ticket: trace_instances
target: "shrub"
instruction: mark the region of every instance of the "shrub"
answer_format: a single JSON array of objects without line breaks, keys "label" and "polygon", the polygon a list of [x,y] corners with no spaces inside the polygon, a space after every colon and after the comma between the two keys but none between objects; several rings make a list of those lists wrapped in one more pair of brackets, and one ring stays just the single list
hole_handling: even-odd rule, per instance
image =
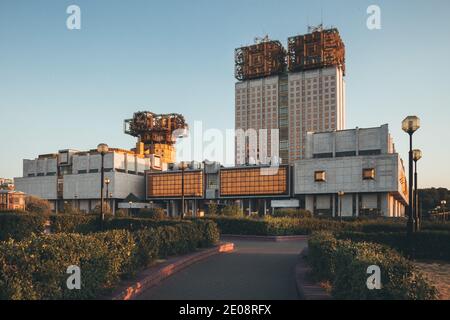
[{"label": "shrub", "polygon": [[162,226],[171,226],[176,225],[182,223],[189,223],[188,221],[172,220],[159,220],[140,218],[116,218],[112,219],[108,219],[104,224],[104,230],[124,229],[134,231],[146,228],[154,228]]},{"label": "shrub", "polygon": [[239,218],[228,217],[214,216],[208,216],[208,219],[212,220],[217,224],[221,234],[246,235],[268,235],[267,227],[267,223],[265,221],[258,219],[253,219],[245,217]]},{"label": "shrub", "polygon": [[275,217],[280,217],[299,218],[313,218],[313,216],[311,212],[307,210],[301,209],[292,209],[286,208],[288,209],[276,209],[273,214],[272,216]]},{"label": "shrub", "polygon": [[386,245],[396,250],[406,256],[416,259],[443,260],[450,261],[450,232],[440,231],[421,231],[412,235],[411,241],[408,240],[404,231],[400,232],[391,232],[387,233],[383,232],[373,233],[351,232],[342,232],[337,235],[339,239],[348,239],[357,242],[368,242]]},{"label": "shrub", "polygon": [[[322,232],[313,235],[309,241],[308,261],[312,267],[314,277],[323,280],[328,280],[332,282],[332,295],[337,299],[413,299],[436,299],[436,291],[423,277],[412,264],[398,253],[386,246],[366,242],[357,243],[347,240],[336,240],[331,233]],[[369,290],[366,283],[368,275],[367,268],[372,265],[380,266],[382,290]]]},{"label": "shrub", "polygon": [[115,218],[119,218],[128,217],[129,213],[127,209],[117,209],[115,212]]},{"label": "shrub", "polygon": [[234,204],[232,205],[224,206],[220,212],[221,215],[228,216],[236,217],[243,216],[243,212],[240,207],[239,205]]},{"label": "shrub", "polygon": [[208,208],[207,211],[208,215],[217,215],[219,212],[217,203],[213,202],[212,202],[208,204]]},{"label": "shrub", "polygon": [[26,211],[32,213],[44,215],[47,215],[51,213],[51,206],[49,202],[49,201],[33,196],[27,196],[25,200],[26,207]]},{"label": "shrub", "polygon": [[5,212],[0,214],[0,241],[11,239],[20,240],[30,236],[33,233],[39,234],[44,232],[46,220],[44,216],[36,214],[23,213],[17,212]]},{"label": "shrub", "polygon": [[80,233],[85,234],[98,231],[100,225],[99,216],[95,215],[77,215],[59,214],[50,216],[51,225],[51,229],[53,233]]},{"label": "shrub", "polygon": [[199,247],[209,247],[214,245],[218,243],[220,239],[220,233],[216,223],[214,221],[210,220],[194,220],[194,223],[202,236],[200,238],[199,243]]},{"label": "shrub", "polygon": [[156,220],[161,220],[168,219],[168,218],[165,213],[165,210],[161,208],[147,208],[145,209],[140,209],[138,213],[137,214],[133,214],[134,217],[142,218],[146,218]]},{"label": "shrub", "polygon": [[[110,206],[109,203],[105,202],[103,205],[103,212],[105,216],[112,216],[112,211]],[[96,215],[100,215],[101,208],[100,204],[99,204],[95,206],[91,213],[92,214]]]},{"label": "shrub", "polygon": [[314,277],[316,281],[328,280],[333,278],[334,270],[334,266],[333,255],[336,250],[337,245],[337,241],[333,234],[329,232],[324,231],[315,233],[309,238],[308,243],[308,261],[312,268],[314,272]]},{"label": "shrub", "polygon": [[[33,236],[19,242],[13,240],[0,242],[0,299],[25,299],[29,300],[46,299],[92,299],[110,291],[119,280],[147,266],[158,257],[163,257],[190,252],[198,248],[212,245],[218,242],[218,231],[216,225],[211,220],[179,223],[171,226],[162,226],[154,228],[145,228],[132,232],[125,230],[114,230],[86,235],[61,233],[50,235]],[[82,290],[68,290],[66,284],[69,276],[66,272],[67,268],[72,265],[79,266],[82,273]]]},{"label": "shrub", "polygon": [[[33,236],[22,242],[9,241],[0,244],[0,299],[32,299],[88,299],[97,297],[119,276],[115,273],[120,269],[122,261],[116,257],[116,252],[110,252],[107,245],[99,239],[93,236],[86,236],[75,234],[60,234],[47,236]],[[72,265],[80,266],[82,274],[82,290],[68,290],[66,284],[68,276],[66,269]]]}]

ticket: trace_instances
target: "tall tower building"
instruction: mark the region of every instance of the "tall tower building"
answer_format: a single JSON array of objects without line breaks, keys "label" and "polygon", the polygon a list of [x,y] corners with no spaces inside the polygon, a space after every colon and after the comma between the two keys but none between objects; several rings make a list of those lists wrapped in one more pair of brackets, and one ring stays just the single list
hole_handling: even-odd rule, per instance
[{"label": "tall tower building", "polygon": [[[272,139],[278,139],[277,147],[283,163],[290,163],[303,158],[307,132],[342,130],[345,126],[345,47],[337,29],[324,29],[320,26],[310,29],[308,34],[288,38],[288,50],[284,49],[280,42],[270,40],[266,37],[254,45],[235,49],[235,74],[238,81],[235,86],[235,127],[246,132],[255,130],[258,136],[256,141],[260,142],[261,135],[267,135],[267,149],[262,154],[261,143],[255,152],[261,163],[268,161],[261,154],[272,155]],[[236,140],[236,164],[247,163],[253,153],[249,149],[249,137],[244,140]],[[278,135],[272,133],[278,128]]]}]

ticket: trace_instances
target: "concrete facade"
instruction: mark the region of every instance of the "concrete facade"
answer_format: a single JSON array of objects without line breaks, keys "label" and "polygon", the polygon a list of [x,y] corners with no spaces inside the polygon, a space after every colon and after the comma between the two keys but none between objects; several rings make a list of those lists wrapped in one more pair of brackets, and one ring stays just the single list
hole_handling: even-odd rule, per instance
[{"label": "concrete facade", "polygon": [[[235,84],[235,127],[244,131],[255,130],[257,135],[256,139],[259,143],[260,130],[267,130],[267,156],[271,155],[273,129],[279,130],[275,137],[279,139],[273,146],[278,148],[279,154],[284,163],[292,164],[297,160],[304,158],[306,138],[307,132],[312,131],[341,130],[345,128],[345,84],[343,71],[340,66],[291,73],[252,80],[242,81]],[[236,146],[236,164],[243,164],[248,162],[248,158],[258,151],[249,148],[248,142],[242,142],[238,140]],[[266,159],[258,154],[259,163],[266,164]]]},{"label": "concrete facade", "polygon": [[294,170],[294,193],[305,197],[305,208],[318,215],[345,216],[376,215],[390,217],[404,216],[404,207],[407,203],[407,192],[405,172],[402,160],[396,152],[387,125],[375,128],[346,130],[333,132],[307,133],[306,159],[295,162]]},{"label": "concrete facade", "polygon": [[[45,199],[49,200],[55,211],[60,210],[65,203],[70,203],[75,207],[86,212],[90,212],[100,203],[101,155],[95,151],[81,152],[74,150],[63,150],[56,154],[42,155],[36,159],[23,161],[23,177],[14,178],[17,190]],[[104,160],[105,180],[107,177],[110,181],[109,187],[105,186],[105,200],[107,197],[111,207],[116,208],[118,203],[132,194],[143,200],[145,196],[144,172],[151,169],[156,160],[153,156],[144,157],[125,150],[112,149],[105,155]]]}]

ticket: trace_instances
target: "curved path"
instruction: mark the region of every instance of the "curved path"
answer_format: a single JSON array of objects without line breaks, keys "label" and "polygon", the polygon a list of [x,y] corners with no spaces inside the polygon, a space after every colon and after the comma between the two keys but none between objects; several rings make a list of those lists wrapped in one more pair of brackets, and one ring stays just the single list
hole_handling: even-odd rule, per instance
[{"label": "curved path", "polygon": [[307,245],[306,241],[272,242],[233,240],[235,244],[235,252],[217,255],[182,270],[156,286],[142,293],[137,299],[142,300],[293,300],[298,299],[294,270],[300,252]]}]

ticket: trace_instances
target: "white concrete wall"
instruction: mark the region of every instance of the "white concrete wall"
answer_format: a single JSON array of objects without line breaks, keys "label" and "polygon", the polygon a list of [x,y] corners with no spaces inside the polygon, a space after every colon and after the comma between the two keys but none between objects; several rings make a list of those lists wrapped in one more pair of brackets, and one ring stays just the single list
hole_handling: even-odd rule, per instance
[{"label": "white concrete wall", "polygon": [[[64,193],[63,195],[64,199],[100,199],[100,173],[92,173],[90,174],[68,175],[64,177]],[[113,194],[111,198],[120,199],[124,199],[131,193],[143,199],[145,193],[144,176],[134,175],[117,172],[105,172],[105,178],[109,178],[111,181],[108,191]],[[106,185],[105,187],[105,197],[106,195]]]},{"label": "white concrete wall", "polygon": [[[295,194],[326,194],[337,193],[341,191],[348,193],[373,192],[395,192],[399,190],[397,175],[399,154],[387,154],[376,156],[365,156],[303,160],[297,161],[294,167],[294,190]],[[375,168],[375,180],[363,180],[361,171],[365,168]],[[314,178],[314,173],[322,170],[326,172],[326,182],[316,182]]]},{"label": "white concrete wall", "polygon": [[57,176],[43,176],[41,177],[33,177],[15,178],[14,180],[15,186],[17,191],[20,191],[30,195],[36,196],[44,199],[53,200],[57,199]]},{"label": "white concrete wall", "polygon": [[305,159],[309,159],[313,158],[314,154],[330,153],[349,152],[354,152],[358,155],[360,151],[380,150],[382,154],[392,153],[395,149],[393,145],[393,141],[389,134],[388,125],[384,125],[374,128],[360,128],[348,130],[326,132],[310,133],[307,136],[305,147]]}]

